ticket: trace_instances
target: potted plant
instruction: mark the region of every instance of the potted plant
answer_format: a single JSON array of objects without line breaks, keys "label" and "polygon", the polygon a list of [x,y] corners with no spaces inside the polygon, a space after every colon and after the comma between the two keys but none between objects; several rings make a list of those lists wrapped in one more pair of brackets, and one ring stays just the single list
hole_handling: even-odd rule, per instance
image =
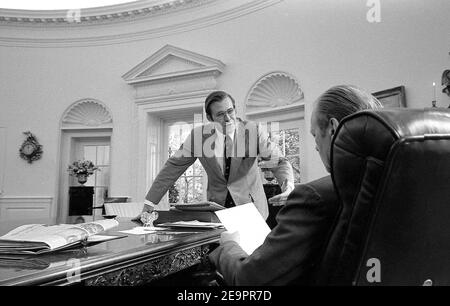
[{"label": "potted plant", "polygon": [[92,161],[88,160],[78,160],[69,165],[67,171],[68,171],[70,176],[74,176],[77,177],[79,183],[82,184],[86,183],[87,180],[90,175],[94,174],[95,171],[100,169],[94,165]]}]

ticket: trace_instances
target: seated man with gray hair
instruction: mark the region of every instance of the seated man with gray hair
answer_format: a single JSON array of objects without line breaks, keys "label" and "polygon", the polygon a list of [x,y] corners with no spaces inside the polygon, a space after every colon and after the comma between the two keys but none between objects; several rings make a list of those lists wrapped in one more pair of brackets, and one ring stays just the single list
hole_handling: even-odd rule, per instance
[{"label": "seated man with gray hair", "polygon": [[[289,196],[286,204],[279,212],[277,216],[277,225],[269,234],[262,245],[249,256],[242,249],[237,242],[239,238],[237,233],[222,232],[220,244],[208,257],[223,277],[226,285],[270,285],[309,284],[321,251],[332,228],[333,221],[337,215],[340,203],[334,189],[331,177],[327,176],[309,183],[296,186]],[[315,139],[316,148],[327,171],[330,172],[330,154],[332,139],[340,121],[345,117],[361,110],[378,108],[382,106],[375,97],[354,86],[344,85],[332,87],[319,97],[315,103],[311,119],[311,133]]]}]

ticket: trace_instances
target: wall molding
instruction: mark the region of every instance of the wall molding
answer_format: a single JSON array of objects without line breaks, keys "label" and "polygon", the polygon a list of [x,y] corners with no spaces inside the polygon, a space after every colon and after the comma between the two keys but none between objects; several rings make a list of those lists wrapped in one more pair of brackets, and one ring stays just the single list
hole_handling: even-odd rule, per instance
[{"label": "wall molding", "polygon": [[54,211],[53,196],[2,196],[0,199],[0,221],[10,221],[32,219],[47,220],[51,220],[55,217]]},{"label": "wall molding", "polygon": [[6,169],[6,163],[7,143],[7,128],[5,127],[0,126],[0,196],[3,194],[4,190],[3,191]]},{"label": "wall molding", "polygon": [[289,73],[282,71],[273,71],[263,75],[252,85],[247,94],[245,100],[245,117],[250,120],[275,121],[291,120],[304,119],[305,113],[305,107],[304,94],[296,77]]},{"label": "wall molding", "polygon": [[[205,98],[208,94],[212,92],[212,90],[201,90],[195,92],[163,95],[150,97],[138,98],[135,99],[135,103],[138,105],[154,104],[152,105],[161,104],[166,102],[181,103],[186,104],[186,99],[190,100],[194,99],[198,101]],[[203,107],[203,102],[201,106]]]},{"label": "wall molding", "polygon": [[267,121],[283,121],[290,120],[305,119],[305,102],[300,103],[292,104],[275,108],[259,110],[255,111],[249,111],[245,113],[246,119],[256,121],[260,120]]},{"label": "wall molding", "polygon": [[61,128],[112,128],[112,117],[111,113],[105,105],[101,101],[94,99],[89,98],[85,98],[77,101],[72,104],[63,114],[61,124]]},{"label": "wall molding", "polygon": [[172,82],[176,79],[183,78],[182,79],[206,76],[216,76],[222,73],[225,66],[222,62],[216,59],[209,57],[187,50],[170,45],[166,45],[126,73],[121,77],[130,85],[144,84],[148,86],[153,83]]},{"label": "wall molding", "polygon": [[258,108],[263,107],[268,107],[275,108],[299,102],[304,98],[304,94],[298,82],[294,76],[288,73],[280,71],[276,71],[268,73],[260,78],[251,88],[247,95],[246,102],[246,106]]},{"label": "wall molding", "polygon": [[157,51],[135,66],[125,73],[122,77],[126,83],[134,88],[135,97],[135,102],[139,105],[155,103],[160,103],[163,101],[171,101],[193,96],[199,97],[199,93],[204,94],[215,89],[217,85],[217,79],[225,68],[225,64],[219,60],[197,53],[170,45],[165,45]]},{"label": "wall molding", "polygon": [[[171,14],[166,16],[173,16],[181,18],[174,18],[175,21],[167,25],[162,25],[158,22],[152,22],[151,18],[145,16],[128,22],[137,24],[145,22],[145,30],[134,30],[123,32],[122,27],[116,29],[110,30],[111,34],[107,35],[91,35],[96,28],[100,29],[100,25],[91,25],[82,30],[90,30],[83,34],[78,31],[71,37],[67,26],[60,28],[59,35],[56,33],[55,37],[40,37],[36,38],[36,24],[26,26],[30,31],[28,37],[19,37],[0,35],[0,46],[15,47],[35,47],[42,48],[77,47],[111,45],[162,37],[194,30],[224,22],[247,15],[278,3],[284,0],[252,0],[231,8],[217,8],[221,12],[215,13],[205,14],[194,19],[192,16],[197,14],[194,12],[187,16],[180,17],[182,12],[185,12],[189,10],[180,10],[176,13]],[[210,11],[222,4],[232,0],[223,1],[211,0],[201,4],[207,4]],[[12,30],[17,30],[21,27],[14,24]],[[49,27],[46,25],[41,28],[43,32]],[[0,20],[0,25],[5,25]],[[120,31],[124,33],[116,33]]]}]

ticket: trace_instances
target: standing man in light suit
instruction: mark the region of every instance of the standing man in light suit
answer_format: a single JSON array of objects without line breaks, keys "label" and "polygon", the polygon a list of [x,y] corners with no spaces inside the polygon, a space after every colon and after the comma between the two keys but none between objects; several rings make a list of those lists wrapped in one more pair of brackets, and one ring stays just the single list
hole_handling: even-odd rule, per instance
[{"label": "standing man in light suit", "polygon": [[294,188],[294,179],[292,167],[288,161],[282,156],[278,147],[269,140],[267,135],[260,125],[252,122],[242,120],[236,117],[234,100],[228,93],[221,91],[215,91],[208,96],[205,101],[205,111],[209,123],[194,128],[179,150],[171,157],[167,161],[155,179],[146,196],[146,204],[141,215],[141,220],[145,223],[147,212],[151,212],[167,191],[184,172],[198,157],[208,176],[207,199],[228,208],[237,205],[253,202],[265,220],[268,216],[268,206],[262,183],[258,165],[258,158],[271,161],[273,166],[272,171],[280,184],[282,189],[282,193],[270,199],[271,203],[283,203]]}]

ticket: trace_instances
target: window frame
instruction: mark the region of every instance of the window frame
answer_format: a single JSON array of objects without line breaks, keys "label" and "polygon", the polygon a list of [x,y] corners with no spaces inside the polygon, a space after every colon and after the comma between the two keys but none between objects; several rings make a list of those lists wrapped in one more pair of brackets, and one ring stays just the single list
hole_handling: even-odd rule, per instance
[{"label": "window frame", "polygon": [[[163,144],[161,148],[162,152],[163,159],[166,160],[169,158],[169,139],[170,127],[177,125],[186,124],[190,125],[189,133],[184,136],[181,132],[180,139],[180,145],[185,141],[194,126],[194,120],[185,118],[181,119],[164,120],[163,127]],[[181,179],[188,177],[193,178],[194,182],[190,188],[192,188],[192,192],[195,194],[196,178],[201,178],[202,190],[201,201],[207,201],[207,175],[205,170],[198,159],[194,162],[197,163],[201,170],[201,175],[196,175],[195,173],[194,164],[189,167],[176,181],[174,185]],[[181,195],[177,203],[171,203],[169,200],[169,196],[168,191],[165,197],[168,204],[170,205],[183,203]],[[192,166],[193,175],[186,175],[186,173]]]}]

